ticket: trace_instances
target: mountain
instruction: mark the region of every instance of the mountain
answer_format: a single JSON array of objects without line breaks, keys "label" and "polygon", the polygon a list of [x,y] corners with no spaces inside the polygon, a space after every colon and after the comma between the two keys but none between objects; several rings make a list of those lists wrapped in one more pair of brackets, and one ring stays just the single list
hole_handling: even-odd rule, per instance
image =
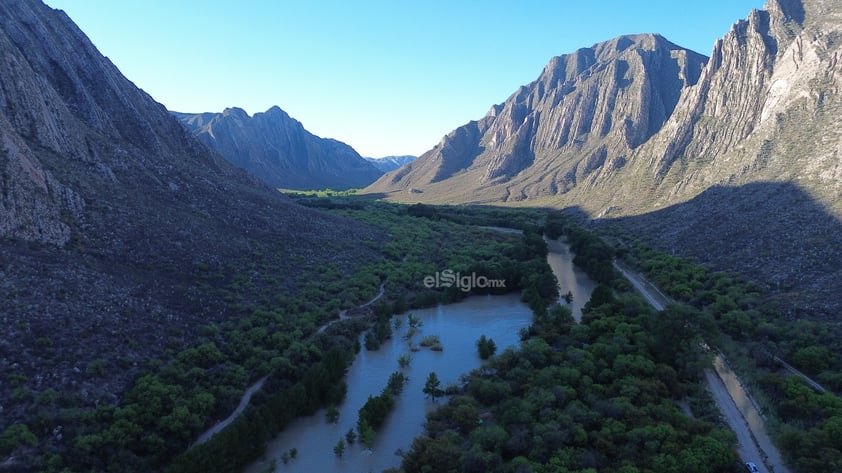
[{"label": "mountain", "polygon": [[697,257],[701,262],[745,275],[783,293],[793,314],[800,310],[832,316],[842,307],[838,297],[842,284],[842,253],[834,246],[842,215],[842,5],[831,0],[769,0],[763,10],[754,10],[714,44],[709,60],[677,47],[656,35],[626,36],[552,59],[536,81],[521,88],[502,104],[494,106],[485,117],[458,128],[413,163],[386,174],[363,192],[380,194],[392,200],[437,203],[479,203],[574,208],[593,222],[622,225],[668,249]]},{"label": "mountain", "polygon": [[[141,368],[200,337],[199,327],[234,319],[242,312],[221,292],[236,276],[248,281],[233,297],[245,304],[260,297],[257,286],[267,267],[276,279],[272,291],[295,291],[308,269],[325,265],[348,272],[377,254],[362,242],[377,242],[384,238],[376,231],[349,220],[330,216],[296,205],[218,156],[194,138],[165,108],[123,76],[96,48],[66,15],[35,0],[4,0],[0,5],[0,226],[0,313],[5,331],[0,343],[0,427],[20,421],[38,393],[53,389],[65,407],[90,408],[114,404]],[[15,396],[8,380],[15,380],[15,390],[27,395]],[[92,377],[90,366],[100,366]]]},{"label": "mountain", "polygon": [[638,153],[636,175],[646,178],[654,190],[652,198],[655,204],[685,200],[715,185],[739,185],[756,182],[793,182],[832,210],[837,217],[842,216],[840,154],[842,147],[842,122],[840,118],[842,71],[839,61],[842,49],[842,5],[828,0],[770,0],[763,11],[753,10],[747,19],[736,23],[728,34],[714,45],[712,55],[697,85],[686,90],[676,111],[660,132]]},{"label": "mountain", "polygon": [[418,157],[409,155],[402,155],[400,156],[389,156],[378,158],[365,157],[365,159],[371,163],[382,172],[385,173],[396,169],[414,160]]},{"label": "mountain", "polygon": [[383,173],[359,155],[353,148],[339,141],[317,137],[306,130],[300,122],[292,118],[276,105],[263,113],[257,113],[250,118],[244,110],[237,108],[229,108],[220,113],[191,114],[172,112],[198,139],[218,152],[226,159],[237,166],[245,169],[274,188],[305,190],[328,188],[338,190],[366,186],[374,181]]},{"label": "mountain", "polygon": [[407,166],[385,175],[368,189],[372,192],[384,192],[398,199],[417,199],[434,202],[508,202],[564,194],[584,180],[597,174],[608,175],[624,167],[631,153],[659,130],[672,113],[684,88],[696,83],[707,58],[671,43],[659,35],[646,34],[621,37],[551,59],[536,81],[519,89],[502,104],[493,106],[484,118],[469,123],[446,135],[438,145]]},{"label": "mountain", "polygon": [[486,116],[456,129],[407,167],[388,173],[367,189],[371,192],[384,193],[394,200],[461,203],[476,202],[557,207],[580,206],[593,216],[632,215],[688,200],[714,185],[732,185],[762,181],[796,181],[822,202],[840,211],[840,138],[839,99],[842,22],[839,3],[828,0],[770,0],[763,10],[754,10],[714,44],[710,60],[674,45],[657,35],[625,36],[552,59],[536,81],[519,89],[502,104],[493,106]]}]

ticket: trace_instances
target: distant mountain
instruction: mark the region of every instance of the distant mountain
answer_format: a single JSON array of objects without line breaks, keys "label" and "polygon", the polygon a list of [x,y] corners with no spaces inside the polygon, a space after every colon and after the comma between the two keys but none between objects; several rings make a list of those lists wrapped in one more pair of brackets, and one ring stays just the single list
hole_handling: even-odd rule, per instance
[{"label": "distant mountain", "polygon": [[[34,402],[34,394],[52,391],[67,407],[91,409],[114,405],[142,368],[196,341],[202,327],[232,319],[242,314],[220,292],[237,274],[251,281],[235,294],[239,298],[255,297],[250,288],[267,266],[278,278],[273,291],[294,291],[307,267],[326,266],[349,272],[374,256],[371,248],[360,242],[382,239],[379,233],[350,220],[332,217],[297,205],[235,167],[201,144],[161,105],[123,76],[62,11],[53,10],[37,0],[3,0],[0,4],[0,222],[0,308],[4,333],[0,340],[0,429],[24,421],[37,410],[47,419],[55,419],[56,412]],[[51,420],[34,431],[59,449],[62,435],[48,434],[57,425]],[[20,472],[19,457],[4,460],[0,469]],[[12,380],[28,395],[15,397],[6,380]],[[103,372],[91,378],[91,363]],[[65,425],[66,439],[72,427]]]},{"label": "distant mountain", "polygon": [[329,188],[339,190],[366,186],[373,182],[382,174],[380,170],[364,159],[351,147],[339,141],[317,137],[306,130],[300,122],[292,118],[275,105],[264,113],[257,113],[250,118],[244,110],[237,108],[229,108],[220,113],[207,113],[195,114],[172,112],[198,139],[218,152],[230,162],[248,171],[274,188],[282,188],[304,190]]},{"label": "distant mountain", "polygon": [[365,157],[365,159],[371,163],[381,171],[384,173],[394,170],[410,162],[414,161],[418,157],[409,155],[402,155],[400,156],[389,156],[378,158]]}]

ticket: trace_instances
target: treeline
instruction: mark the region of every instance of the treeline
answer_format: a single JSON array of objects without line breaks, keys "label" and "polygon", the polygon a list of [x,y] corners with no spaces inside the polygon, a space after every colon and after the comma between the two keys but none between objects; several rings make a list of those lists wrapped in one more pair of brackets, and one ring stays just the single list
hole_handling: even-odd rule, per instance
[{"label": "treeline", "polygon": [[555,239],[564,236],[570,246],[571,251],[575,253],[574,264],[586,272],[591,279],[601,284],[609,285],[613,283],[617,276],[613,266],[613,262],[616,255],[614,248],[596,234],[585,229],[573,222],[568,218],[558,213],[552,213],[547,216],[544,231],[548,238]]},{"label": "treeline", "polygon": [[397,396],[402,392],[407,379],[399,370],[391,374],[386,386],[380,394],[376,396],[369,396],[366,402],[358,411],[357,432],[361,442],[368,447],[372,446],[376,433],[382,426],[389,413],[393,410]]},{"label": "treeline", "polygon": [[532,209],[502,209],[498,207],[466,206],[436,206],[418,203],[408,206],[407,211],[409,215],[431,219],[448,221],[459,224],[518,229],[524,231],[536,231],[541,228],[545,220],[546,212]]},{"label": "treeline", "polygon": [[[547,247],[541,235],[545,216],[544,211],[497,209],[474,207],[443,207],[418,204],[408,206],[350,199],[357,207],[347,206],[334,212],[383,228],[392,238],[382,249],[386,257],[367,268],[385,282],[392,306],[392,313],[399,313],[409,309],[429,307],[439,303],[453,303],[471,295],[498,294],[522,291],[526,302],[536,305],[548,305],[557,295],[557,283],[546,261]],[[522,234],[500,232],[481,228],[500,225],[524,230]],[[448,281],[434,276],[448,270],[454,279]],[[424,283],[429,276],[440,285],[428,288]],[[462,281],[473,283],[480,281],[489,283],[466,285]],[[489,281],[502,281],[498,285]]]},{"label": "treeline", "polygon": [[[347,366],[352,359],[351,354],[338,350],[330,350],[324,360],[315,364],[306,372],[301,380],[288,387],[277,386],[273,389],[267,389],[266,399],[240,416],[230,425],[205,443],[195,446],[177,458],[166,470],[170,473],[222,473],[242,471],[263,453],[266,443],[279,434],[288,423],[299,416],[312,414],[322,406],[341,402],[345,395],[346,387],[343,380]],[[121,465],[115,472],[123,469]]]},{"label": "treeline", "polygon": [[[733,434],[717,426],[717,416],[701,389],[700,374],[706,360],[699,343],[702,328],[693,309],[674,306],[659,315],[639,296],[627,292],[628,285],[615,278],[607,279],[599,301],[589,301],[581,324],[576,325],[567,307],[558,305],[536,314],[533,325],[522,334],[525,338],[519,350],[510,349],[492,358],[489,365],[467,377],[462,392],[428,417],[423,435],[415,439],[410,450],[404,455],[400,471],[409,473],[435,471],[486,472],[530,471],[535,472],[731,472],[740,467],[733,446]],[[596,251],[593,258],[597,266],[613,259],[610,252]],[[678,407],[680,399],[692,399],[693,416],[687,415]]]}]

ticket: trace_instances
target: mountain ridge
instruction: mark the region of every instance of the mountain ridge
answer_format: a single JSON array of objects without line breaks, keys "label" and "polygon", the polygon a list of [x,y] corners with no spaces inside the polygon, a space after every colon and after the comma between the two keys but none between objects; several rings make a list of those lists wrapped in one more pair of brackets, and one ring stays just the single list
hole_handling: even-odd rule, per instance
[{"label": "mountain ridge", "polygon": [[[461,173],[471,175],[458,185],[449,187],[474,188],[490,195],[481,202],[518,200],[500,184],[509,184],[525,171],[546,174],[539,185],[542,193],[562,193],[605,163],[622,167],[623,157],[657,131],[677,102],[681,87],[696,82],[706,57],[679,47],[657,34],[626,35],[551,59],[536,81],[521,87],[503,103],[493,106],[483,119],[470,122],[445,136],[438,145],[423,155],[399,175],[389,173],[368,188],[373,192],[393,193],[437,183]],[[606,156],[610,148],[615,156]]]},{"label": "mountain ridge", "polygon": [[366,186],[378,178],[382,172],[362,157],[351,147],[337,140],[319,137],[307,131],[299,121],[291,117],[278,106],[273,106],[266,111],[249,116],[243,109],[235,107],[227,108],[222,113],[203,113],[195,114],[170,112],[201,141],[235,165],[248,171],[274,188],[304,190],[328,188],[342,190],[349,188]]},{"label": "mountain ridge", "polygon": [[[776,290],[786,281],[791,292],[786,304],[811,308],[811,313],[832,314],[837,307],[834,294],[842,274],[833,270],[812,283],[804,279],[803,260],[822,266],[825,259],[842,266],[842,257],[818,244],[828,239],[832,223],[804,221],[798,214],[842,221],[842,26],[842,6],[829,0],[769,0],[763,10],[753,10],[713,44],[710,59],[673,92],[679,94],[670,113],[653,129],[645,126],[646,94],[640,94],[626,107],[633,129],[614,119],[606,134],[557,134],[574,139],[554,143],[533,128],[535,118],[545,122],[550,114],[540,108],[540,100],[551,92],[566,98],[576,97],[587,77],[556,74],[567,81],[545,81],[558,62],[585,64],[587,49],[551,60],[537,81],[518,89],[505,103],[493,106],[486,116],[454,130],[436,146],[407,167],[387,174],[363,191],[397,201],[445,204],[479,204],[577,209],[594,224],[621,225],[648,236],[664,248],[696,257],[716,268],[742,273],[749,267],[752,279]],[[565,102],[551,103],[558,117],[547,130],[578,131],[575,124],[607,122],[590,120],[602,106],[616,110],[616,101],[576,101],[572,113]],[[751,238],[754,230],[763,235],[732,255],[708,250],[731,247],[703,215],[730,209],[734,218],[720,219],[723,233]],[[770,228],[804,238],[805,250],[779,254],[775,238],[760,230]],[[508,116],[516,118],[501,122],[516,125],[508,136],[489,133],[497,119]],[[629,69],[635,74],[619,76],[639,85],[649,82],[651,69]],[[617,97],[617,75],[602,80],[602,97]],[[775,261],[764,259],[763,265],[751,260],[751,253],[780,255]],[[600,65],[602,71],[620,65],[616,56]],[[775,214],[790,216],[784,226],[769,221]],[[507,148],[496,145],[496,136],[510,137]],[[497,146],[496,161],[488,157],[488,144]],[[692,239],[676,229],[695,228]],[[782,202],[795,207],[784,211],[774,207]],[[603,48],[621,42],[622,37],[601,44]],[[656,222],[646,216],[655,213],[662,221]],[[564,69],[581,74],[584,69]],[[815,212],[816,205],[827,212]]]},{"label": "mountain ridge", "polygon": [[[713,44],[710,61],[688,62],[672,57],[679,68],[670,70],[673,88],[654,95],[638,94],[633,100],[619,103],[626,111],[619,121],[599,111],[618,108],[616,91],[624,91],[616,76],[602,78],[597,101],[579,93],[587,80],[589,58],[599,49],[620,50],[631,41],[633,51],[651,51],[640,37],[655,43],[666,41],[658,35],[627,35],[551,59],[536,81],[521,87],[503,103],[492,106],[488,114],[451,132],[408,168],[386,174],[365,191],[405,202],[462,203],[545,206],[558,208],[582,204],[592,216],[631,215],[685,200],[713,185],[797,176],[800,168],[813,169],[807,188],[815,195],[822,194],[821,185],[838,188],[834,160],[838,133],[832,113],[838,107],[840,14],[838,6],[824,0],[769,0],[764,10],[753,10],[746,19],[736,22],[728,33]],[[822,163],[801,161],[797,166],[776,159],[776,143],[797,143],[813,148]],[[620,78],[646,87],[657,74],[643,66]],[[592,71],[618,70],[628,58],[607,55]],[[820,128],[826,145],[809,142],[799,130],[806,123]],[[652,106],[651,98],[667,97],[671,107]],[[549,92],[564,99],[546,102]],[[823,203],[839,207],[837,200],[825,198]],[[646,121],[647,114],[653,114],[659,119]],[[536,122],[544,129],[533,129]]]},{"label": "mountain ridge", "polygon": [[396,169],[404,165],[417,159],[417,156],[411,155],[398,155],[394,156],[386,156],[378,158],[368,157],[363,157],[381,171],[385,173]]}]

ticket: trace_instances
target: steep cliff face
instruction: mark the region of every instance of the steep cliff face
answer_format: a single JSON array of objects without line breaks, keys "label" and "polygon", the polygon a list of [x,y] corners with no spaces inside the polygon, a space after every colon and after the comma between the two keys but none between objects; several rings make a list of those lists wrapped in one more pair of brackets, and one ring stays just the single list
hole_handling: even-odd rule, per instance
[{"label": "steep cliff face", "polygon": [[372,191],[387,192],[401,191],[413,188],[426,192],[428,186],[455,177],[477,189],[507,188],[504,198],[512,198],[513,188],[523,197],[547,196],[565,193],[593,174],[622,167],[630,153],[658,131],[673,111],[683,88],[696,83],[705,60],[702,56],[674,45],[658,35],[632,35],[619,38],[552,59],[536,81],[521,88],[504,103],[493,107],[483,119],[466,125],[445,137],[439,145],[423,155],[408,169],[384,177],[371,187]]},{"label": "steep cliff face", "polygon": [[727,35],[715,44],[711,60],[697,86],[688,89],[670,120],[648,146],[641,149],[639,163],[647,169],[640,174],[660,188],[656,193],[659,205],[688,198],[715,184],[735,185],[758,181],[797,182],[806,191],[827,205],[839,211],[840,171],[839,152],[841,148],[840,90],[842,74],[839,59],[842,52],[842,7],[826,1],[771,0],[762,11],[753,11],[747,20],[738,22]]},{"label": "steep cliff face", "polygon": [[411,166],[386,175],[368,189],[398,200],[440,202],[474,202],[563,207],[576,205],[595,216],[636,214],[687,200],[714,185],[733,185],[752,182],[796,180],[813,196],[842,214],[840,174],[840,55],[842,51],[842,7],[829,0],[770,0],[763,10],[754,10],[714,45],[709,62],[654,35],[626,36],[552,59],[536,82],[521,88],[504,103],[493,107],[484,118],[452,132]]},{"label": "steep cliff face", "polygon": [[376,180],[382,173],[349,146],[336,140],[320,138],[308,132],[303,126],[278,107],[273,107],[264,113],[257,113],[251,118],[240,108],[230,108],[218,114],[209,113],[197,114],[174,113],[200,140],[218,152],[230,162],[250,172],[272,187],[304,190],[313,189],[343,189],[366,186]]},{"label": "steep cliff face", "polygon": [[[506,103],[494,107],[485,118],[445,137],[442,143],[410,166],[385,176],[369,188],[397,200],[442,203],[470,202],[579,209],[592,218],[630,226],[665,247],[694,256],[717,267],[743,273],[787,293],[793,314],[806,308],[813,314],[838,314],[842,281],[842,256],[837,237],[842,231],[842,4],[835,0],[769,0],[763,10],[753,11],[716,42],[705,65],[692,54],[668,47],[646,47],[647,43],[663,44],[663,40],[623,38],[552,60],[537,81],[518,90]],[[455,138],[479,136],[466,144]]]},{"label": "steep cliff face", "polygon": [[[125,78],[107,58],[103,57],[67,16],[35,0],[5,0],[0,3],[0,315],[5,331],[0,343],[0,425],[8,426],[26,419],[35,395],[50,388],[77,407],[113,404],[141,367],[165,354],[168,347],[194,341],[200,326],[233,318],[234,312],[219,291],[236,273],[260,278],[253,261],[256,254],[284,280],[276,290],[294,291],[304,268],[327,263],[349,271],[373,253],[358,242],[381,238],[376,232],[344,219],[335,218],[295,205],[208,150],[159,104]],[[105,365],[105,373],[95,379],[85,375],[85,366],[96,360]],[[13,378],[31,395],[15,400],[6,381]]]}]

